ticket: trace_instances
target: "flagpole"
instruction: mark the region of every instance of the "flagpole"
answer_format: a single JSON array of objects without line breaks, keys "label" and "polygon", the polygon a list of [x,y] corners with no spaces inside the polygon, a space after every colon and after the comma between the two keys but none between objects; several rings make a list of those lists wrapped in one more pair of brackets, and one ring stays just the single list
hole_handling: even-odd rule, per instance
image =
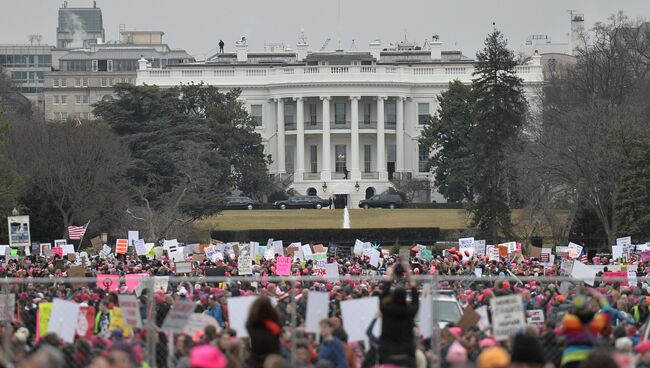
[{"label": "flagpole", "polygon": [[82,251],[81,250],[81,245],[86,232],[88,228],[90,220],[89,222],[88,220],[87,224],[84,225],[85,228],[83,232],[79,241],[78,252]]}]

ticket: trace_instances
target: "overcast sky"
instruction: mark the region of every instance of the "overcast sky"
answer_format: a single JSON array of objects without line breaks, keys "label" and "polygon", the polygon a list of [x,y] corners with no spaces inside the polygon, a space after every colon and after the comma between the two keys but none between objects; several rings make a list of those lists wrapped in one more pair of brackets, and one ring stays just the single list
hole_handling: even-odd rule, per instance
[{"label": "overcast sky", "polygon": [[[319,50],[327,38],[332,38],[328,48],[333,51],[340,36],[344,50],[348,50],[354,38],[358,50],[367,50],[368,41],[378,38],[385,44],[406,38],[421,44],[433,34],[439,34],[445,49],[460,49],[468,56],[474,57],[494,21],[507,37],[511,48],[518,49],[529,34],[549,34],[554,42],[566,42],[569,25],[568,10],[577,10],[585,14],[585,25],[590,28],[594,22],[606,20],[608,16],[621,10],[633,18],[650,16],[650,0],[547,0],[543,1],[513,0],[339,0],[333,0],[96,0],[102,11],[107,40],[117,40],[120,23],[125,25],[127,30],[161,30],[165,32],[165,40],[172,48],[183,48],[199,60],[214,50],[220,38],[226,43],[226,51],[233,51],[234,41],[246,35],[251,51],[261,51],[265,42],[282,42],[294,48],[302,27],[312,50]],[[58,9],[64,0],[0,0],[0,43],[27,43],[29,34],[42,34],[45,43],[55,44]],[[92,6],[92,0],[69,0],[69,6]]]}]

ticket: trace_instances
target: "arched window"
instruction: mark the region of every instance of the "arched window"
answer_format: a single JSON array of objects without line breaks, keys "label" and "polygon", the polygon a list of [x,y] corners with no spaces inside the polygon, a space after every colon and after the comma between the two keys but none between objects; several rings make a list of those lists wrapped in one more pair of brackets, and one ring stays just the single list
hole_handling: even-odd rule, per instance
[{"label": "arched window", "polygon": [[307,193],[307,195],[312,196],[316,196],[317,194],[317,190],[315,188],[311,187],[312,188],[308,188]]},{"label": "arched window", "polygon": [[375,195],[375,189],[372,187],[368,187],[365,192],[365,199],[368,199]]}]

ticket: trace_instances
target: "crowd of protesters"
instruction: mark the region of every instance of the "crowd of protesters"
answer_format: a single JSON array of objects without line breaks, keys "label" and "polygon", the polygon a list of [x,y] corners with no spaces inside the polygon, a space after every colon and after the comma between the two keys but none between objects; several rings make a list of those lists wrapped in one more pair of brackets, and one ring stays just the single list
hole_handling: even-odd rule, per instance
[{"label": "crowd of protesters", "polygon": [[[385,254],[374,267],[367,257],[353,255],[345,258],[328,257],[328,262],[336,264],[342,281],[299,279],[317,274],[315,261],[294,261],[290,272],[298,278],[277,281],[274,277],[276,258],[257,258],[253,264],[253,274],[244,280],[238,276],[237,256],[226,255],[215,262],[205,259],[194,262],[194,280],[169,282],[167,291],[140,289],[138,299],[144,327],[152,318],[155,329],[134,329],[127,335],[121,329],[110,329],[112,311],[119,306],[118,294],[135,294],[124,282],[112,293],[98,283],[74,284],[65,280],[74,262],[57,257],[26,256],[2,261],[0,276],[21,282],[8,282],[6,291],[16,295],[15,312],[2,328],[5,349],[0,359],[0,367],[150,367],[152,362],[157,367],[225,368],[230,367],[332,367],[339,368],[382,367],[470,367],[493,368],[518,367],[650,367],[650,344],[644,333],[650,312],[650,294],[645,284],[646,262],[634,261],[638,283],[596,281],[592,287],[578,281],[566,285],[543,281],[542,276],[560,276],[562,272],[560,264],[547,265],[534,258],[524,256],[492,258],[464,255],[454,249],[430,260],[421,260],[415,247],[408,258]],[[488,328],[477,325],[461,327],[452,322],[436,334],[439,338],[421,338],[417,315],[424,275],[449,276],[467,275],[467,279],[457,278],[438,282],[436,288],[455,296],[463,308],[489,306],[492,298],[514,294],[521,294],[525,310],[542,310],[546,322],[528,325],[508,340],[497,340]],[[54,333],[37,335],[37,313],[40,303],[56,299],[74,301],[95,310],[92,337],[77,336],[74,343],[66,343]],[[152,276],[174,276],[174,263],[164,256],[159,259],[122,255],[118,257],[93,257],[84,264],[87,278],[102,274],[121,275],[146,273]],[[343,325],[340,302],[370,296],[380,297],[380,310],[366,312],[377,315],[368,329],[366,341],[350,341]],[[169,311],[177,300],[190,300],[196,304],[195,311],[214,318],[216,324],[195,335],[168,333],[161,328]],[[329,317],[320,321],[320,334],[306,333],[304,327],[309,291],[329,292]],[[227,309],[227,298],[248,295],[258,296],[246,317],[247,337],[239,337],[229,324],[230,316],[239,312]],[[217,266],[233,281],[209,282],[202,278],[207,270]],[[621,263],[605,258],[594,258],[586,262],[613,266]],[[147,341],[155,342],[155,358],[147,356]],[[153,300],[155,313],[147,313],[148,300]],[[381,333],[373,335],[373,326],[381,322]],[[481,278],[476,278],[476,269],[481,269]],[[52,282],[39,282],[39,278],[48,278]]]}]

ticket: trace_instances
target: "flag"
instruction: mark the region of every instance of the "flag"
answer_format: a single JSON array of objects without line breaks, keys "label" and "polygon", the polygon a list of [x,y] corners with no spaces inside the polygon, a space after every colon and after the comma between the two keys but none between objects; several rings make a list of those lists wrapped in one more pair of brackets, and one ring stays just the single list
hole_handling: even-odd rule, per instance
[{"label": "flag", "polygon": [[71,240],[81,240],[84,235],[89,224],[89,222],[82,226],[68,226],[68,238]]}]

